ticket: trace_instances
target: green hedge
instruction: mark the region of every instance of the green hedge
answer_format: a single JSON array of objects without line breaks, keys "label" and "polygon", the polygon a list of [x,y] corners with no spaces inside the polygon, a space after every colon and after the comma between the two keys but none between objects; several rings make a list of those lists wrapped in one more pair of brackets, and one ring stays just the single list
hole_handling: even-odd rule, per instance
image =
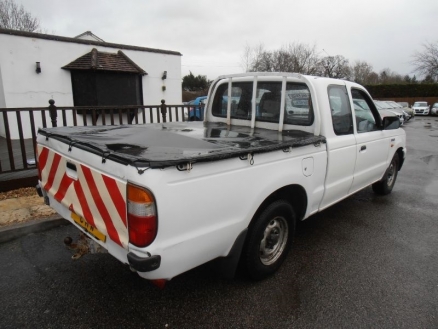
[{"label": "green hedge", "polygon": [[366,85],[365,87],[369,92],[373,98],[385,98],[408,97],[438,97],[438,83],[432,84],[399,84],[377,85]]}]

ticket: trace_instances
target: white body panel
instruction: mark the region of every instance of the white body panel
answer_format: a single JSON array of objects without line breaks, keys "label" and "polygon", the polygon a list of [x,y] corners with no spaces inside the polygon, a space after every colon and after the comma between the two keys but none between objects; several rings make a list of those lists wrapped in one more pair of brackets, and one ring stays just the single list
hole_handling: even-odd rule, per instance
[{"label": "white body panel", "polygon": [[[248,160],[241,160],[237,158],[207,163],[195,164],[191,171],[179,171],[174,167],[147,170],[140,176],[134,167],[118,165],[110,161],[102,164],[101,158],[76,148],[72,148],[72,154],[66,153],[68,146],[51,138],[47,142],[43,136],[38,136],[38,143],[46,146],[68,157],[74,156],[86,160],[82,163],[99,172],[112,172],[114,177],[146,187],[153,192],[157,201],[158,221],[158,234],[154,242],[146,248],[138,248],[132,245],[126,250],[113,243],[107,244],[97,241],[123,262],[127,264],[126,253],[131,251],[145,258],[147,253],[161,255],[162,261],[160,269],[139,275],[149,279],[163,278],[167,279],[220,256],[226,256],[239,233],[246,228],[261,203],[278,188],[292,184],[297,184],[305,188],[308,194],[309,204],[306,215],[316,212],[324,191],[325,169],[327,165],[325,144],[301,147],[290,152],[277,151],[254,155],[254,165],[250,164]],[[49,195],[51,206],[72,223],[69,210]],[[313,159],[313,172],[309,177],[303,174],[302,163],[305,158],[308,162],[309,156]]]}]

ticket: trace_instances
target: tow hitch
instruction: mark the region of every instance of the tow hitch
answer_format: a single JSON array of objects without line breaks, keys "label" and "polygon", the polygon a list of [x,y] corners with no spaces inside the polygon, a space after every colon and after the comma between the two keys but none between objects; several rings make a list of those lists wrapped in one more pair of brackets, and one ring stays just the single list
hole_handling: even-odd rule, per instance
[{"label": "tow hitch", "polygon": [[71,250],[75,251],[75,253],[72,257],[73,260],[77,260],[82,256],[88,254],[105,253],[109,252],[104,248],[81,232],[78,239],[76,243],[73,243],[73,239],[70,237],[66,237],[64,240],[64,244]]}]

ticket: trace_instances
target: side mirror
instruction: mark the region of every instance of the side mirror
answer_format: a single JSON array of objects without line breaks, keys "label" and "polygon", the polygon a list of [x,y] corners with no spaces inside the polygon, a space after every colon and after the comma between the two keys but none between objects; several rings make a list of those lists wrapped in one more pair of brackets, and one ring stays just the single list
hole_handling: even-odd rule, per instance
[{"label": "side mirror", "polygon": [[398,117],[394,116],[388,116],[383,118],[383,130],[389,130],[398,129],[400,126],[400,122]]}]

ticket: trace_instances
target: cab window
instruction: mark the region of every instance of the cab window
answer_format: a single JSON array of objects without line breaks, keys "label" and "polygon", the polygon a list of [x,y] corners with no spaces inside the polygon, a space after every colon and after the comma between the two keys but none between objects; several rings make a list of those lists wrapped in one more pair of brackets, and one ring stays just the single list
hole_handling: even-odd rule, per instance
[{"label": "cab window", "polygon": [[[219,86],[216,92],[213,104],[212,115],[220,117],[226,117],[228,104],[230,102],[231,111],[230,115],[232,119],[242,119],[251,120],[252,114],[252,100],[253,82],[237,82],[232,84],[231,99],[228,99],[228,84],[223,84]],[[302,125],[307,126],[312,125],[314,116],[311,101],[310,92],[307,86],[301,83],[286,83],[286,90],[284,112],[284,124]],[[258,82],[255,96],[256,104],[256,121],[278,123],[280,116],[282,82]]]},{"label": "cab window", "polygon": [[355,114],[356,128],[358,133],[362,133],[367,132],[374,131],[378,130],[378,126],[375,118],[373,114],[372,107],[373,106],[369,98],[366,93],[361,90],[352,88],[351,91],[353,102]]},{"label": "cab window", "polygon": [[333,128],[336,135],[344,135],[353,134],[352,113],[348,96],[346,87],[339,85],[330,85],[328,88],[328,94],[331,113],[332,116]]},{"label": "cab window", "polygon": [[213,102],[212,115],[220,117],[227,117],[227,113],[228,103],[231,103],[231,118],[238,119],[251,119],[252,82],[238,82],[232,84],[231,99],[229,99],[228,94],[228,84],[223,84],[219,86],[216,92],[215,97]]}]

